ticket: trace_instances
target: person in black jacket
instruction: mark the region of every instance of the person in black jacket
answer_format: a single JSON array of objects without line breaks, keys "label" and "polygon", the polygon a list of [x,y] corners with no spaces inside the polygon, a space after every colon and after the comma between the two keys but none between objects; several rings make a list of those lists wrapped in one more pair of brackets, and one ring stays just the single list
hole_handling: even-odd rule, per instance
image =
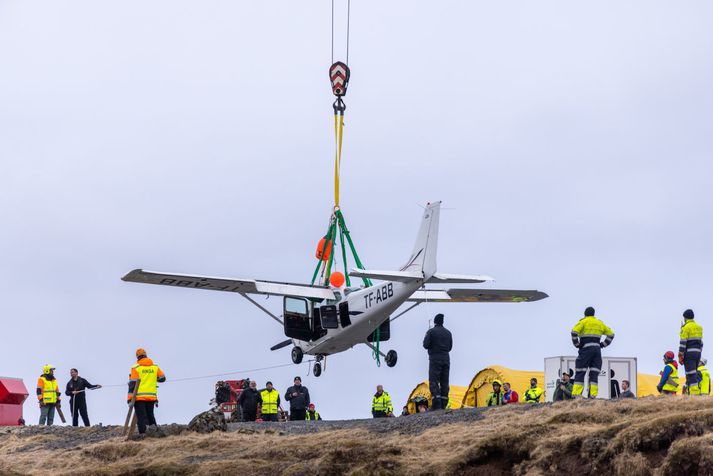
[{"label": "person in black jacket", "polygon": [[301,378],[298,376],[294,378],[294,385],[288,388],[285,395],[285,400],[290,401],[290,421],[298,421],[306,419],[306,411],[310,403],[310,397],[308,389],[301,385]]},{"label": "person in black jacket", "polygon": [[257,408],[263,402],[260,393],[256,390],[256,381],[250,381],[248,388],[243,389],[238,398],[238,403],[241,407],[243,420],[245,422],[254,422],[257,418]]},{"label": "person in black jacket", "polygon": [[434,327],[428,330],[423,341],[423,347],[428,350],[429,358],[429,385],[432,398],[432,404],[431,409],[436,410],[446,408],[449,397],[449,380],[450,362],[449,353],[452,348],[452,336],[450,331],[443,327],[444,318],[444,314],[437,314],[434,319]]},{"label": "person in black jacket", "polygon": [[90,383],[85,379],[79,376],[76,367],[70,370],[71,379],[67,382],[65,394],[70,397],[70,409],[72,416],[72,426],[77,426],[80,414],[85,428],[90,426],[87,409],[86,400],[86,390],[101,388],[101,385],[94,385]]}]

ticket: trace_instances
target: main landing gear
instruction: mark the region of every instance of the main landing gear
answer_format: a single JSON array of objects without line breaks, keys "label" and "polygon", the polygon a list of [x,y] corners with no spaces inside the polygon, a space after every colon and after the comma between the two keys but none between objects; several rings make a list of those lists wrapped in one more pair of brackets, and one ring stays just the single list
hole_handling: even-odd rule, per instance
[{"label": "main landing gear", "polygon": [[301,348],[299,347],[293,347],[292,351],[291,352],[291,357],[294,364],[299,364],[302,362],[303,358],[303,352]]}]

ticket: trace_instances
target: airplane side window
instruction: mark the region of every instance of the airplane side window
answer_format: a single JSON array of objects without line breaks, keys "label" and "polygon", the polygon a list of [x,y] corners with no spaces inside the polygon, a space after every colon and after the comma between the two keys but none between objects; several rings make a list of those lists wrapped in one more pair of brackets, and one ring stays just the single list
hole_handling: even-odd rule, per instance
[{"label": "airplane side window", "polygon": [[301,299],[286,297],[285,300],[285,312],[306,315],[308,314],[307,305],[307,300]]}]

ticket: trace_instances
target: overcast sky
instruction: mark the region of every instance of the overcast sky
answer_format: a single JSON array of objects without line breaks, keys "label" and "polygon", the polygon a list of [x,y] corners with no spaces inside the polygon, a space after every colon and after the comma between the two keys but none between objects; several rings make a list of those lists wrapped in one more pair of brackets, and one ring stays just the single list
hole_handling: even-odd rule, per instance
[{"label": "overcast sky", "polygon": [[[263,384],[269,378],[281,392],[300,374],[325,419],[368,417],[374,386],[382,382],[400,409],[414,385],[427,378],[427,356],[420,343],[434,313],[443,312],[454,337],[450,382],[466,386],[478,368],[495,363],[518,369],[542,370],[544,357],[574,354],[568,331],[590,304],[617,335],[605,355],[638,357],[640,372],[658,373],[663,352],[676,347],[682,310],[693,307],[703,327],[713,329],[712,181],[713,125],[713,4],[706,1],[490,2],[353,1],[350,59],[352,78],[348,92],[341,205],[366,267],[397,270],[410,252],[425,201],[443,200],[438,269],[443,272],[493,275],[498,281],[485,287],[543,290],[551,297],[535,304],[425,304],[393,324],[393,338],[381,348],[399,350],[397,368],[377,368],[365,346],[331,357],[322,378],[306,377],[306,365],[245,374]],[[309,283],[315,262],[314,251],[331,212],[333,148],[329,2],[52,1],[34,2],[0,0],[0,250],[0,313],[4,324],[0,374],[23,378],[32,395],[43,364],[54,363],[63,389],[72,366],[93,383],[123,384],[89,394],[92,422],[121,423],[125,415],[125,384],[137,346],[143,346],[168,375],[160,390],[159,422],[185,422],[208,406],[216,378],[170,383],[174,379],[290,363],[289,348],[270,353],[269,347],[284,339],[281,328],[240,296],[124,283],[119,278],[133,268]],[[36,423],[38,412],[33,394],[24,407],[28,422]],[[279,313],[281,301],[272,297],[266,304]]]}]

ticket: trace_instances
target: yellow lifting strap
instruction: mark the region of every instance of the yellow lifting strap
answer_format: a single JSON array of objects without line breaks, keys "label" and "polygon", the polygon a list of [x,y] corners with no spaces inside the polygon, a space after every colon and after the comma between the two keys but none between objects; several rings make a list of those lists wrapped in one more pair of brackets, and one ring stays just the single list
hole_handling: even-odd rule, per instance
[{"label": "yellow lifting strap", "polygon": [[335,111],[334,119],[335,139],[335,148],[336,146],[335,155],[334,180],[334,197],[335,207],[339,207],[340,201],[340,188],[339,184],[340,180],[340,173],[342,150],[344,118],[343,113],[338,113]]}]

